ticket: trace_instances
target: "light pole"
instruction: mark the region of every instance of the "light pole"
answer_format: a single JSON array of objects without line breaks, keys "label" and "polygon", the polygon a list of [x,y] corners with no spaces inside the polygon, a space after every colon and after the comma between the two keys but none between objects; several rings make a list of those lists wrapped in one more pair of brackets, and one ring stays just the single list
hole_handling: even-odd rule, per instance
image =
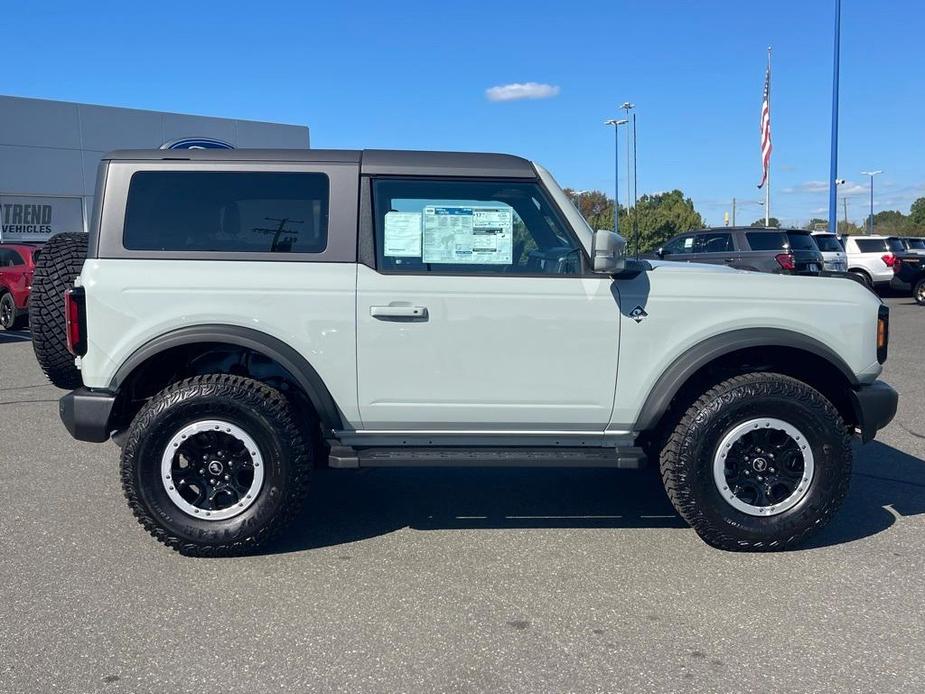
[{"label": "light pole", "polygon": [[610,119],[604,122],[605,125],[614,127],[615,137],[615,188],[614,211],[614,232],[619,234],[619,224],[618,219],[619,205],[618,201],[619,195],[619,176],[618,178],[619,166],[618,148],[619,140],[619,126],[624,125],[629,121],[626,119]]},{"label": "light pole", "polygon": [[874,227],[874,185],[873,180],[876,175],[883,173],[882,169],[874,171],[861,171],[862,175],[866,175],[870,177],[870,213],[868,227],[868,235],[872,235]]},{"label": "light pole", "polygon": [[[630,131],[630,127],[626,127],[626,152],[627,166],[626,170],[627,186],[627,208],[629,209],[633,198],[631,192],[631,186],[632,180],[630,176],[631,166]],[[626,121],[629,122],[630,112],[636,106],[627,100],[619,107],[626,112]]]}]

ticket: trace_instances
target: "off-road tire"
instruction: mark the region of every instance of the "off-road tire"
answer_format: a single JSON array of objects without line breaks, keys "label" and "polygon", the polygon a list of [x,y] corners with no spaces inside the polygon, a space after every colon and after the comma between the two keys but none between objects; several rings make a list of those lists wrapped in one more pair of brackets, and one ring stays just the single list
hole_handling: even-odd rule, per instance
[{"label": "off-road tire", "polygon": [[3,292],[0,296],[0,329],[7,330],[19,330],[27,323],[27,316],[17,310],[12,294],[8,292]]},{"label": "off-road tire", "polygon": [[64,292],[73,286],[73,282],[80,272],[87,253],[87,234],[75,232],[56,234],[44,246],[35,266],[30,302],[30,323],[34,351],[39,364],[45,374],[56,387],[70,390],[82,386],[81,375],[74,362],[74,356],[68,351],[64,310]]},{"label": "off-road tire", "polygon": [[[733,551],[771,551],[791,548],[827,523],[842,503],[848,489],[852,465],[852,452],[848,429],[835,407],[819,392],[801,381],[777,373],[753,373],[730,378],[713,387],[688,408],[667,439],[660,456],[660,469],[667,494],[678,513],[689,523],[705,542],[717,548]],[[725,435],[738,424],[756,417],[773,417],[789,423],[805,433],[815,460],[815,473],[808,490],[796,505],[780,514],[767,517],[748,515],[733,507],[721,496],[713,477],[713,462],[717,447]]]},{"label": "off-road tire", "polygon": [[[121,458],[122,485],[128,504],[139,522],[155,539],[183,554],[193,556],[229,556],[249,553],[263,545],[287,525],[298,512],[307,493],[313,460],[317,453],[316,443],[311,440],[309,424],[295,420],[293,408],[279,391],[252,379],[224,374],[214,374],[190,378],[171,385],[154,396],[137,414],[130,427]],[[230,422],[246,431],[261,449],[265,478],[255,501],[240,514],[224,520],[210,520],[185,514],[170,498],[161,479],[161,457],[171,437],[184,426],[193,422],[214,418]]]},{"label": "off-road tire", "polygon": [[913,290],[912,295],[917,304],[920,305],[925,306],[925,278],[918,281],[914,286]]}]

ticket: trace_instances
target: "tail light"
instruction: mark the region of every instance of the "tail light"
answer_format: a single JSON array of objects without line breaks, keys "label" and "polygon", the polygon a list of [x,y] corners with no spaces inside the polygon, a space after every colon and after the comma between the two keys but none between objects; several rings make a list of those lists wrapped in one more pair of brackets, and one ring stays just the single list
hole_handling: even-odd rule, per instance
[{"label": "tail light", "polygon": [[776,260],[780,266],[783,270],[792,271],[795,269],[795,264],[793,256],[786,253],[776,255]]},{"label": "tail light", "polygon": [[882,261],[889,267],[893,268],[896,261],[896,257],[892,254],[886,254],[882,256]]},{"label": "tail light", "polygon": [[70,352],[76,356],[84,356],[87,350],[86,335],[86,306],[84,289],[80,287],[75,287],[66,291],[64,295],[64,302],[66,329],[67,347]]},{"label": "tail light", "polygon": [[888,351],[889,339],[889,308],[882,303],[878,310],[877,335],[877,360],[882,365],[886,360]]}]

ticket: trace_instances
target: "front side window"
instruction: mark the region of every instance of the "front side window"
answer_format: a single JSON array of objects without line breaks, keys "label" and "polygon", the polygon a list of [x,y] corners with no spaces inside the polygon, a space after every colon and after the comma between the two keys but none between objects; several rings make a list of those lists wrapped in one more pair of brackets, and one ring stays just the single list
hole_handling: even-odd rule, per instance
[{"label": "front side window", "polygon": [[128,250],[270,253],[322,253],[327,245],[329,183],[326,174],[302,172],[175,172],[148,171],[135,173],[132,177],[128,195],[122,244]]},{"label": "front side window", "polygon": [[580,246],[567,229],[537,183],[526,182],[422,179],[378,179],[373,181],[374,217],[378,269],[385,272],[440,273],[492,273],[579,275],[582,267]]},{"label": "front side window", "polygon": [[730,252],[734,250],[730,233],[720,232],[697,234],[694,250],[695,253],[717,253]]},{"label": "front side window", "polygon": [[916,249],[918,250],[925,249],[925,240],[918,238],[913,238],[909,239],[905,239],[910,249]]},{"label": "front side window", "polygon": [[682,236],[671,240],[663,247],[662,251],[663,255],[693,253],[694,237],[692,236]]}]

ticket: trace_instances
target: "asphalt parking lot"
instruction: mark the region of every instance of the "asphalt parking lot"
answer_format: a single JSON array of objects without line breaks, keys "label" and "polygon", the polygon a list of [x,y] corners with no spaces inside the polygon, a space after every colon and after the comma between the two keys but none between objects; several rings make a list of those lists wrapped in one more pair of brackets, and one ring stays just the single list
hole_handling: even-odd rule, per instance
[{"label": "asphalt parking lot", "polygon": [[153,541],[136,523],[121,496],[116,445],[73,442],[59,422],[55,403],[62,392],[44,383],[26,334],[0,334],[0,692],[526,691],[925,691],[925,311],[906,298],[892,298],[892,351],[883,376],[901,393],[899,415],[874,443],[858,449],[850,497],[835,521],[801,550],[769,555],[723,553],[705,546],[675,515],[654,473],[610,470],[413,470],[327,471],[317,476],[308,509],[295,529],[259,556],[229,559],[185,559]]}]

